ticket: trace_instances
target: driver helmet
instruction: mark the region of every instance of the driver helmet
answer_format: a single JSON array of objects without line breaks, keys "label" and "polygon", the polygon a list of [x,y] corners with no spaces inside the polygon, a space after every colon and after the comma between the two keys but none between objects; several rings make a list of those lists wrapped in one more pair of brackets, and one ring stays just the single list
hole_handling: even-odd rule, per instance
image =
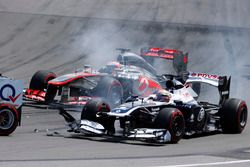
[{"label": "driver helmet", "polygon": [[162,90],[159,90],[155,93],[156,97],[155,101],[165,102],[169,102],[171,97],[171,93],[168,91],[164,89],[160,89]]},{"label": "driver helmet", "polygon": [[110,62],[99,70],[100,74],[101,73],[113,74],[114,73],[116,69],[120,69],[122,66],[119,62],[113,61],[111,62]]}]

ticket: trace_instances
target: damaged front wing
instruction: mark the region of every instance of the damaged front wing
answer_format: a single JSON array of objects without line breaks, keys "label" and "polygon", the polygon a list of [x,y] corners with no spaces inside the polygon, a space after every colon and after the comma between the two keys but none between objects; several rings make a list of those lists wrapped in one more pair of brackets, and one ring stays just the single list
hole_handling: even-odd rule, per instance
[{"label": "damaged front wing", "polygon": [[[134,129],[125,134],[124,132],[123,137],[128,137],[126,138],[143,140],[154,142],[161,143],[171,142],[171,135],[168,130],[164,129],[159,129],[141,128],[137,128],[139,129]],[[105,135],[105,127],[100,124],[99,123],[87,120],[81,120],[80,131],[83,133],[88,134]]]}]

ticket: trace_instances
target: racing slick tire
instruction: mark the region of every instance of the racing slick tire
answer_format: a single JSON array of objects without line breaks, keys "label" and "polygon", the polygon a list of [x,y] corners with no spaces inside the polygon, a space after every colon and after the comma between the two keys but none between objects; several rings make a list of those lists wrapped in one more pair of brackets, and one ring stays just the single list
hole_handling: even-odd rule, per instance
[{"label": "racing slick tire", "polygon": [[123,88],[120,82],[116,79],[112,77],[106,76],[102,78],[95,89],[97,96],[102,97],[109,105],[112,108],[120,104],[121,104],[123,97]]},{"label": "racing slick tire", "polygon": [[19,118],[18,120],[19,116],[18,113],[14,106],[10,105],[0,105],[0,136],[7,136],[13,132],[16,128],[18,126]]},{"label": "racing slick tire", "polygon": [[183,136],[185,132],[185,121],[182,112],[175,108],[164,108],[160,110],[159,113],[156,118],[154,123],[156,128],[161,128],[166,129],[170,132],[171,136],[171,143],[178,143],[178,142]]},{"label": "racing slick tire", "polygon": [[246,105],[245,101],[239,99],[233,98],[229,98],[231,99],[227,99],[223,104],[219,112],[220,112],[221,116],[221,126],[224,133],[229,133],[234,134],[241,133],[244,129],[246,125],[247,121],[248,113],[247,105]]},{"label": "racing slick tire", "polygon": [[93,99],[88,101],[85,105],[82,111],[81,115],[81,119],[86,119],[88,120],[97,122],[98,118],[97,117],[98,112],[109,112],[110,110],[110,108],[108,104],[103,100],[99,98],[95,99]]},{"label": "racing slick tire", "polygon": [[29,88],[33,90],[40,90],[44,91],[44,89],[46,89],[48,85],[48,81],[53,79],[56,78],[56,74],[55,74],[52,72],[45,70],[42,70],[38,71],[33,75],[31,79]]},{"label": "racing slick tire", "polygon": [[108,132],[110,135],[111,133],[113,134],[115,130],[114,125],[115,117],[114,119],[110,118],[109,118],[104,114],[110,111],[110,107],[109,106],[103,99],[99,98],[95,99],[93,99],[88,101],[84,107],[81,114],[81,120],[85,120],[84,119],[95,122],[99,123],[104,126],[105,129],[109,131]]}]

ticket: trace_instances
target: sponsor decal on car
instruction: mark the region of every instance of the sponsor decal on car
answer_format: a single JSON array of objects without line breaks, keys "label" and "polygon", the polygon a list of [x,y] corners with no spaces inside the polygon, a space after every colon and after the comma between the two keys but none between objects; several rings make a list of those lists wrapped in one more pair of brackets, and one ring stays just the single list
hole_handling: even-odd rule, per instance
[{"label": "sponsor decal on car", "polygon": [[12,101],[14,104],[15,102],[19,97],[21,94],[20,92],[17,96],[16,93],[16,91],[14,87],[15,86],[13,86],[10,84],[5,84],[5,86],[4,84],[0,90],[0,98],[5,101]]},{"label": "sponsor decal on car", "polygon": [[215,75],[208,74],[202,73],[192,73],[191,76],[194,77],[208,78],[211,79],[219,79],[219,76]]}]

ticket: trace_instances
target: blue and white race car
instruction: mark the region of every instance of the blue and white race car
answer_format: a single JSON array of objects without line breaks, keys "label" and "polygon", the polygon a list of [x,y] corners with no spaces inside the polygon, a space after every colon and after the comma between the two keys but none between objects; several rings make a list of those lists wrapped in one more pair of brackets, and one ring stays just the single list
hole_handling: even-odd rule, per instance
[{"label": "blue and white race car", "polygon": [[[246,126],[248,110],[245,101],[234,98],[229,98],[230,77],[205,74],[201,73],[195,73],[189,72],[186,80],[183,85],[179,80],[179,76],[165,75],[168,79],[166,82],[166,90],[159,90],[155,93],[145,98],[141,98],[137,96],[133,96],[130,98],[123,104],[111,110],[108,104],[101,99],[95,99],[88,101],[82,111],[80,120],[77,120],[62,108],[59,113],[64,117],[70,127],[69,131],[77,133],[103,135],[117,135],[117,128],[122,130],[121,136],[126,138],[137,139],[149,142],[164,143],[177,143],[184,135],[188,136],[199,133],[215,131],[221,131],[225,133],[241,133]],[[218,104],[214,104],[207,102],[203,102],[195,100],[196,94],[193,90],[190,85],[195,82],[208,84],[218,88],[220,99]],[[119,121],[120,127],[115,126],[115,121]]]}]

